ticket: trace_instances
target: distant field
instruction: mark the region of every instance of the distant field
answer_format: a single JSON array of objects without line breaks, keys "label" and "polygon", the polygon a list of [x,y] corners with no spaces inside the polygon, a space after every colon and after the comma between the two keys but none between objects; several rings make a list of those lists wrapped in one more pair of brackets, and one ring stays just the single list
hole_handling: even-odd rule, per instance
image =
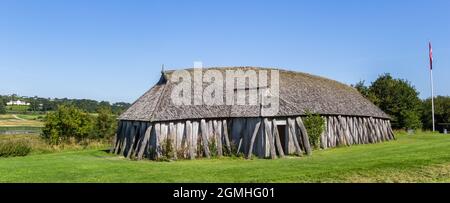
[{"label": "distant field", "polygon": [[58,153],[40,154],[31,155],[26,157],[0,158],[0,182],[450,182],[450,136],[427,133],[420,133],[416,135],[408,135],[400,133],[395,141],[382,143],[315,151],[311,157],[292,157],[274,160],[262,159],[249,160],[234,158],[229,158],[205,160],[192,160],[168,162],[142,161],[132,161],[119,156],[112,155],[102,150],[63,151]]},{"label": "distant field", "polygon": [[16,116],[22,119],[33,120],[42,120],[45,116],[45,114],[19,114]]},{"label": "distant field", "polygon": [[4,134],[30,133],[40,133],[41,129],[44,125],[44,124],[42,120],[44,115],[39,115],[17,114],[6,114],[4,115],[0,115],[0,136]]},{"label": "distant field", "polygon": [[9,112],[26,112],[29,108],[29,106],[20,106],[15,105],[11,106],[6,106],[6,110]]},{"label": "distant field", "polygon": [[25,127],[25,126],[30,127],[43,127],[43,122],[39,120],[35,120],[39,117],[38,116],[32,115],[24,115],[7,114],[3,115],[0,115],[0,127],[16,127],[20,126]]}]

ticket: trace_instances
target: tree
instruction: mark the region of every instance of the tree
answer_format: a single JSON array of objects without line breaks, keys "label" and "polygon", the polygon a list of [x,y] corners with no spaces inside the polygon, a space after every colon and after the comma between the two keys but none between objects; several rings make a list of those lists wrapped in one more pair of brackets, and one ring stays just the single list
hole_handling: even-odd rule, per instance
[{"label": "tree", "polygon": [[418,129],[422,128],[422,123],[420,117],[420,113],[419,113],[412,111],[403,111],[402,110],[401,115],[404,121],[403,122],[403,127],[407,129]]},{"label": "tree", "polygon": [[409,81],[402,79],[395,79],[389,74],[383,74],[378,77],[371,85],[370,87],[365,87],[363,82],[357,83],[354,87],[366,97],[386,113],[392,117],[392,126],[395,128],[416,129],[421,127],[421,101],[418,96],[419,94],[413,85],[411,85]]},{"label": "tree", "polygon": [[320,137],[322,133],[324,130],[325,125],[325,121],[320,115],[307,112],[306,115],[307,115],[305,119],[304,120],[304,124],[308,134],[310,141],[312,145],[315,149],[319,148],[320,144]]},{"label": "tree", "polygon": [[112,108],[112,112],[116,115],[118,115],[122,113],[131,106],[131,104],[123,102],[117,102],[119,103],[115,103],[110,107]]},{"label": "tree", "polygon": [[3,99],[0,98],[0,114],[5,114],[6,113],[6,109],[5,104],[3,100]]},{"label": "tree", "polygon": [[96,136],[99,138],[109,138],[113,136],[115,132],[117,127],[116,123],[115,118],[112,114],[111,109],[107,107],[101,107],[103,108],[99,108],[97,112],[98,114],[96,121],[95,127],[96,131]]},{"label": "tree", "polygon": [[[450,123],[450,97],[448,96],[438,96],[434,99],[435,109],[435,122],[436,124],[443,123]],[[431,102],[431,98],[427,98],[429,99],[424,100],[422,104],[422,115],[421,119],[424,125],[423,127],[426,129],[432,129],[432,121]],[[440,126],[435,126],[438,127]]]},{"label": "tree", "polygon": [[79,142],[86,138],[91,137],[94,132],[94,120],[90,115],[83,111],[73,106],[68,106],[62,105],[58,107],[57,111],[48,113],[45,121],[45,125],[42,131],[42,136],[47,139],[53,144],[58,144],[62,141],[64,141],[71,137],[76,138]]},{"label": "tree", "polygon": [[371,101],[375,103],[377,101],[377,97],[370,91],[370,87],[365,86],[365,81],[363,80],[359,82],[352,86],[356,89],[365,97]]}]

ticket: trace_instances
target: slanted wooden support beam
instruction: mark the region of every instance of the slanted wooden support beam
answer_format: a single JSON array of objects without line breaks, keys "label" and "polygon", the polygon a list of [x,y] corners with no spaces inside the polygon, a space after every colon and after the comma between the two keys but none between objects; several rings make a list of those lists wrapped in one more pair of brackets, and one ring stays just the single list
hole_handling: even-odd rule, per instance
[{"label": "slanted wooden support beam", "polygon": [[148,147],[147,146],[149,142],[152,129],[152,124],[149,124],[149,125],[146,130],[144,135],[144,139],[143,140],[139,151],[137,157],[138,160],[141,160],[143,157],[145,151]]},{"label": "slanted wooden support beam", "polygon": [[302,152],[299,141],[296,135],[296,130],[295,123],[294,119],[290,118],[288,118],[288,133],[290,137],[290,141],[291,139],[294,143],[294,144],[296,151],[296,155],[301,156],[302,156]]},{"label": "slanted wooden support beam", "polygon": [[138,153],[142,143],[144,136],[145,131],[147,124],[148,123],[143,122],[139,122],[139,125],[137,137],[135,142],[134,145],[135,146],[133,152],[131,156],[133,157],[137,157]]},{"label": "slanted wooden support beam", "polygon": [[110,153],[115,153],[115,149],[117,148],[118,141],[120,137],[120,132],[122,131],[123,123],[124,122],[120,121],[118,123],[118,127],[114,137],[113,144],[111,148],[110,149]]},{"label": "slanted wooden support beam", "polygon": [[340,141],[342,142],[339,142],[343,145],[349,146],[348,142],[347,137],[345,130],[345,118],[341,117],[343,116],[338,116],[338,125]]},{"label": "slanted wooden support beam", "polygon": [[243,153],[246,154],[250,151],[252,151],[249,149],[251,137],[258,119],[256,118],[248,118],[250,119],[246,119],[246,125],[242,134],[243,134],[242,145]]},{"label": "slanted wooden support beam", "polygon": [[310,144],[308,135],[305,127],[301,118],[302,117],[297,117],[296,119],[297,125],[298,125],[301,132],[302,139],[303,143],[303,145],[305,148],[305,149],[307,155],[311,155],[312,154],[312,150]]},{"label": "slanted wooden support beam", "polygon": [[259,130],[260,130],[261,124],[261,119],[259,119],[256,124],[250,140],[250,146],[248,151],[247,154],[246,158],[249,159],[250,159],[253,153],[253,148],[255,140]]},{"label": "slanted wooden support beam", "polygon": [[133,151],[133,144],[134,144],[137,132],[136,131],[137,126],[134,125],[136,124],[133,124],[131,129],[130,138],[129,136],[129,141],[126,146],[126,150],[128,150],[123,154],[127,157],[125,158],[130,158]]},{"label": "slanted wooden support beam", "polygon": [[238,154],[242,151],[243,151],[243,142],[244,132],[246,128],[246,123],[249,122],[248,119],[238,118],[234,119],[233,118],[232,125],[232,140],[233,144],[236,148],[236,152],[232,152]]},{"label": "slanted wooden support beam", "polygon": [[115,153],[119,155],[119,154],[123,153],[123,151],[125,147],[127,135],[128,134],[130,129],[129,127],[131,122],[129,121],[124,121],[124,125],[122,129],[123,130],[122,132],[120,137],[119,135],[119,142],[117,143],[117,147]]},{"label": "slanted wooden support beam", "polygon": [[276,159],[277,157],[275,149],[274,138],[273,136],[271,127],[269,122],[267,118],[264,118],[265,132],[269,140],[270,149],[270,153],[271,159]]},{"label": "slanted wooden support beam", "polygon": [[127,127],[123,139],[119,153],[124,156],[126,156],[126,152],[125,152],[127,144],[128,144],[132,125],[132,122],[128,121],[127,123]]},{"label": "slanted wooden support beam", "polygon": [[109,153],[114,153],[116,147],[118,136],[116,132],[114,135],[114,136],[112,145],[110,149]]},{"label": "slanted wooden support beam", "polygon": [[227,121],[225,118],[222,122],[223,128],[223,133],[225,144],[226,147],[230,155],[232,152],[229,136],[228,133],[228,128]]},{"label": "slanted wooden support beam", "polygon": [[285,156],[282,145],[279,134],[278,130],[277,123],[276,119],[274,119],[273,118],[272,123],[273,128],[272,126],[273,137],[275,137],[276,149],[277,147],[278,155],[282,158],[286,157]]}]

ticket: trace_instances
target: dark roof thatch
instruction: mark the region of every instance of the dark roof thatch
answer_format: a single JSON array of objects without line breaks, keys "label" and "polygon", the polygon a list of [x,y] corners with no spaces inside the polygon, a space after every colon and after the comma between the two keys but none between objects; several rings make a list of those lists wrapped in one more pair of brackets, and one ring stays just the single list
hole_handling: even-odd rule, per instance
[{"label": "dark roof thatch", "polygon": [[[325,115],[337,115],[364,116],[382,118],[390,118],[383,111],[362,96],[356,89],[336,81],[304,73],[283,70],[279,70],[280,80],[280,105],[278,114],[275,116],[291,116],[304,115],[307,111]],[[197,105],[180,106],[174,105],[170,98],[172,88],[176,85],[168,80],[174,71],[165,71],[159,82],[136,101],[133,104],[130,108],[119,117],[120,120],[155,121],[162,121],[205,118],[255,117],[260,116],[260,110],[259,106],[240,106],[236,105],[230,106],[225,105],[215,106]],[[252,69],[256,70],[264,68],[248,67],[228,67],[224,68],[204,68],[203,71],[214,69],[225,73],[225,70],[235,69],[247,70]],[[193,69],[187,69],[192,74]]]}]

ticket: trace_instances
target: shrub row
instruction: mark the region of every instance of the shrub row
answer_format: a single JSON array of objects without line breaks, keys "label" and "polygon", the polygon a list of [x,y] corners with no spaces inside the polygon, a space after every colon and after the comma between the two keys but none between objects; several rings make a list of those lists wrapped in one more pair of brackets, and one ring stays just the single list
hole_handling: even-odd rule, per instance
[{"label": "shrub row", "polygon": [[32,149],[31,145],[28,141],[22,140],[2,140],[4,141],[0,141],[0,157],[9,157],[20,156],[24,156],[28,155],[31,151]]}]

